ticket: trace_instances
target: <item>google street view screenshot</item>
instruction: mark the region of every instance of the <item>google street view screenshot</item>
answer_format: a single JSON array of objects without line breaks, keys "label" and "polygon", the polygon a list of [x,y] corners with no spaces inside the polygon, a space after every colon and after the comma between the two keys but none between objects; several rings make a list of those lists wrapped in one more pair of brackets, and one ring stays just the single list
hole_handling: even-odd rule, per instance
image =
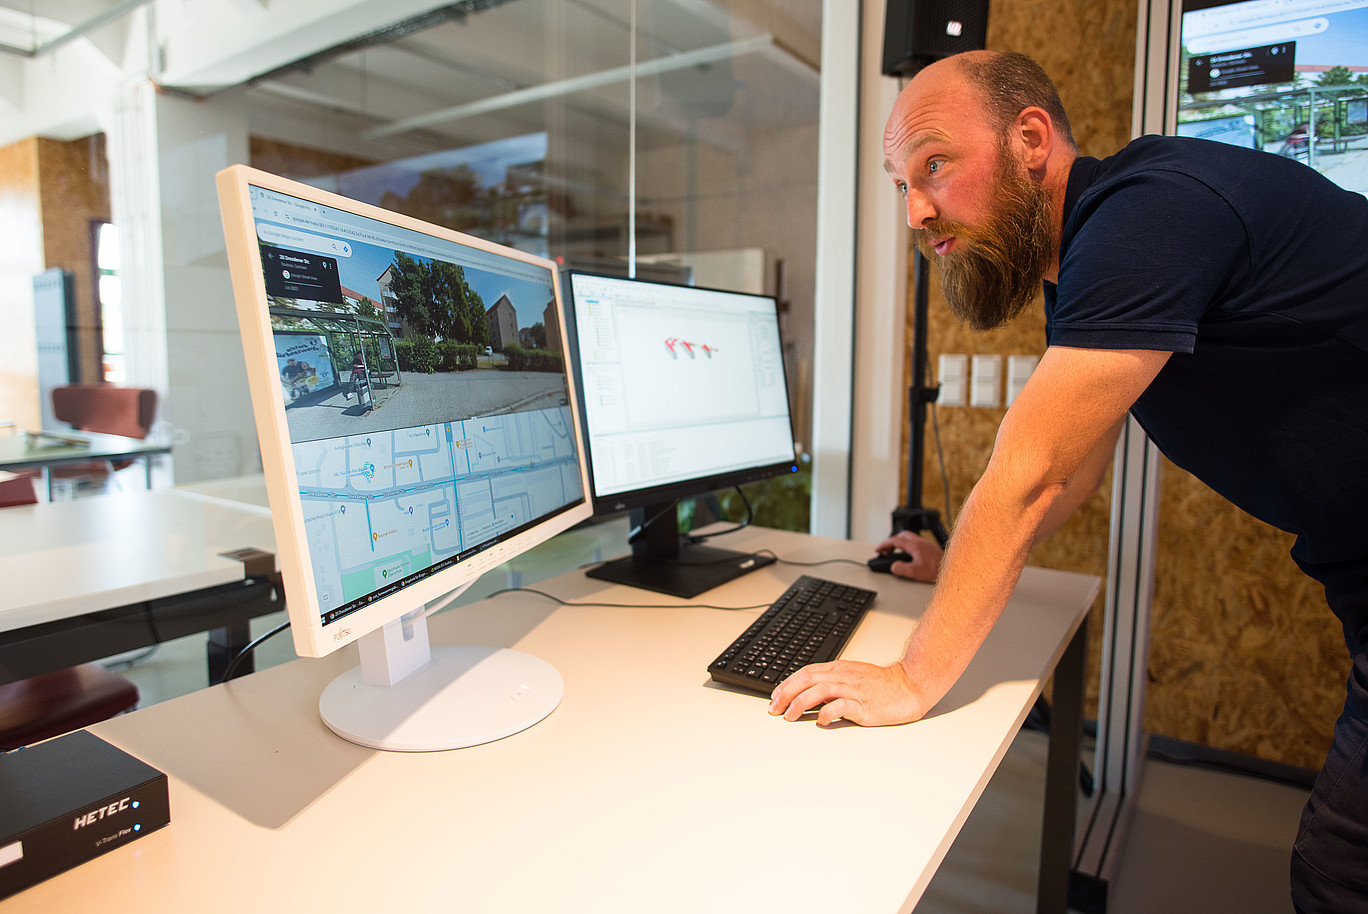
[{"label": "google street view screenshot", "polygon": [[1347,189],[1368,194],[1368,0],[1254,0],[1233,3],[1210,0],[1188,0],[1184,3],[1181,30],[1182,54],[1177,133],[1261,149],[1298,159]]}]

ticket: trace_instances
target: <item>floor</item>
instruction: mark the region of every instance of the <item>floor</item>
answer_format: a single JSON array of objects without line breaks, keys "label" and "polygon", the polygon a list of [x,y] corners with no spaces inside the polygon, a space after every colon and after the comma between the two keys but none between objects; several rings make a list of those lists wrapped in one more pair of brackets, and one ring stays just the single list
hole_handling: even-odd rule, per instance
[{"label": "floor", "polygon": [[[1145,764],[1137,800],[1115,878],[1108,891],[1107,914],[1292,914],[1288,891],[1288,864],[1291,845],[1307,790],[1261,779],[1148,759]],[[1040,829],[1047,736],[1023,730],[1011,748],[916,909],[917,914],[999,914],[1034,911],[1034,888],[1038,856],[1032,851]]]}]

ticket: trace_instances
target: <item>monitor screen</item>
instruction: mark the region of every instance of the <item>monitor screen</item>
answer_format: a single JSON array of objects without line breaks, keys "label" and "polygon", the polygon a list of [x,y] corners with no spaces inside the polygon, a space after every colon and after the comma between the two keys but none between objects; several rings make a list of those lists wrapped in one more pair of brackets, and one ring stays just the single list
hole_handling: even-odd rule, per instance
[{"label": "monitor screen", "polygon": [[1368,0],[1248,0],[1232,3],[1219,0],[1183,0],[1180,31],[1181,51],[1178,78],[1177,133],[1260,149],[1299,160],[1348,190],[1368,194],[1368,82]]},{"label": "monitor screen", "polygon": [[638,532],[631,557],[590,572],[603,578],[619,570],[628,584],[690,596],[756,566],[756,556],[690,549],[679,539],[674,504],[679,500],[797,470],[776,301],[767,296],[574,271],[568,274],[572,303],[572,353],[583,412],[592,492],[597,514],[636,509]]},{"label": "monitor screen", "polygon": [[[220,195],[253,406],[296,650],[304,656],[320,656],[361,638],[362,679],[391,685],[425,676],[440,690],[443,678],[474,680],[470,666],[490,667],[488,660],[456,659],[457,671],[434,669],[427,651],[424,606],[591,514],[577,411],[570,393],[558,272],[548,260],[424,223],[237,165],[219,175]],[[539,349],[524,331],[541,322],[555,350]],[[355,710],[344,696],[337,717]],[[356,725],[328,718],[337,732]],[[374,653],[376,671],[364,669]]]}]

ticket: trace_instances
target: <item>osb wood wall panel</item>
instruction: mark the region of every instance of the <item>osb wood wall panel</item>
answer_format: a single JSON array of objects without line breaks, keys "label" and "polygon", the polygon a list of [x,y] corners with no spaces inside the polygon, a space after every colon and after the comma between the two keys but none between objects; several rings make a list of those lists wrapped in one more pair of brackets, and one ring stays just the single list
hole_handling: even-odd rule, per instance
[{"label": "osb wood wall panel", "polygon": [[[1337,623],[1325,607],[1318,586],[1304,577],[1287,556],[1291,538],[1243,514],[1188,474],[1168,464],[1162,470],[1158,562],[1145,725],[1150,732],[1311,768],[1321,765],[1343,694],[1345,652]],[[988,47],[1032,54],[1057,82],[1083,155],[1106,156],[1130,138],[1136,15],[1135,0],[994,0],[990,9]],[[1004,409],[940,407],[937,412],[952,519],[987,463]],[[990,353],[1004,356],[1044,352],[1044,319],[1039,304],[1004,329],[974,334],[948,313],[933,273],[927,345],[933,373],[940,353]],[[1110,502],[1110,479],[1054,537],[1032,550],[1031,564],[1105,576]],[[928,418],[923,503],[944,512],[947,501]],[[1095,701],[1101,627],[1099,615],[1092,634],[1090,699]],[[902,457],[907,460],[909,433],[905,423]],[[908,332],[911,340],[913,314],[908,300]],[[909,353],[904,382],[911,383]]]},{"label": "osb wood wall panel", "polygon": [[0,335],[0,419],[13,420],[20,428],[37,428],[41,418],[37,370],[36,338],[31,303],[32,276],[43,270],[41,213],[39,207],[37,142],[33,138],[0,147],[0,250],[0,313],[5,329]]},{"label": "osb wood wall panel", "polygon": [[93,228],[96,223],[110,221],[109,177],[103,133],[67,142],[43,138],[38,139],[39,181],[43,227],[43,244],[46,267],[65,269],[73,273],[79,376],[72,380],[94,382],[103,380],[101,321],[97,294]]}]

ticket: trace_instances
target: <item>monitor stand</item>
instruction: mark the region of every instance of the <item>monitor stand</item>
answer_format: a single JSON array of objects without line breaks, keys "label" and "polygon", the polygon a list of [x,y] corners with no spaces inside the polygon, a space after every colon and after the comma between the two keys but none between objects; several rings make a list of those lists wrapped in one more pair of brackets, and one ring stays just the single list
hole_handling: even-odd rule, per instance
[{"label": "monitor stand", "polygon": [[632,544],[632,554],[591,568],[586,573],[589,577],[688,599],[776,561],[773,556],[742,552],[688,543],[678,533],[677,502],[671,502],[631,510],[630,515],[632,528],[639,529],[646,520],[653,519]]},{"label": "monitor stand", "polygon": [[430,647],[424,610],[420,609],[365,635],[358,642],[362,664],[340,675],[326,687],[319,700],[320,716],[332,732],[361,746],[396,751],[434,751],[467,747],[494,741],[526,729],[548,716],[559,704],[565,687],[558,671],[544,660],[515,650],[489,647]]}]

